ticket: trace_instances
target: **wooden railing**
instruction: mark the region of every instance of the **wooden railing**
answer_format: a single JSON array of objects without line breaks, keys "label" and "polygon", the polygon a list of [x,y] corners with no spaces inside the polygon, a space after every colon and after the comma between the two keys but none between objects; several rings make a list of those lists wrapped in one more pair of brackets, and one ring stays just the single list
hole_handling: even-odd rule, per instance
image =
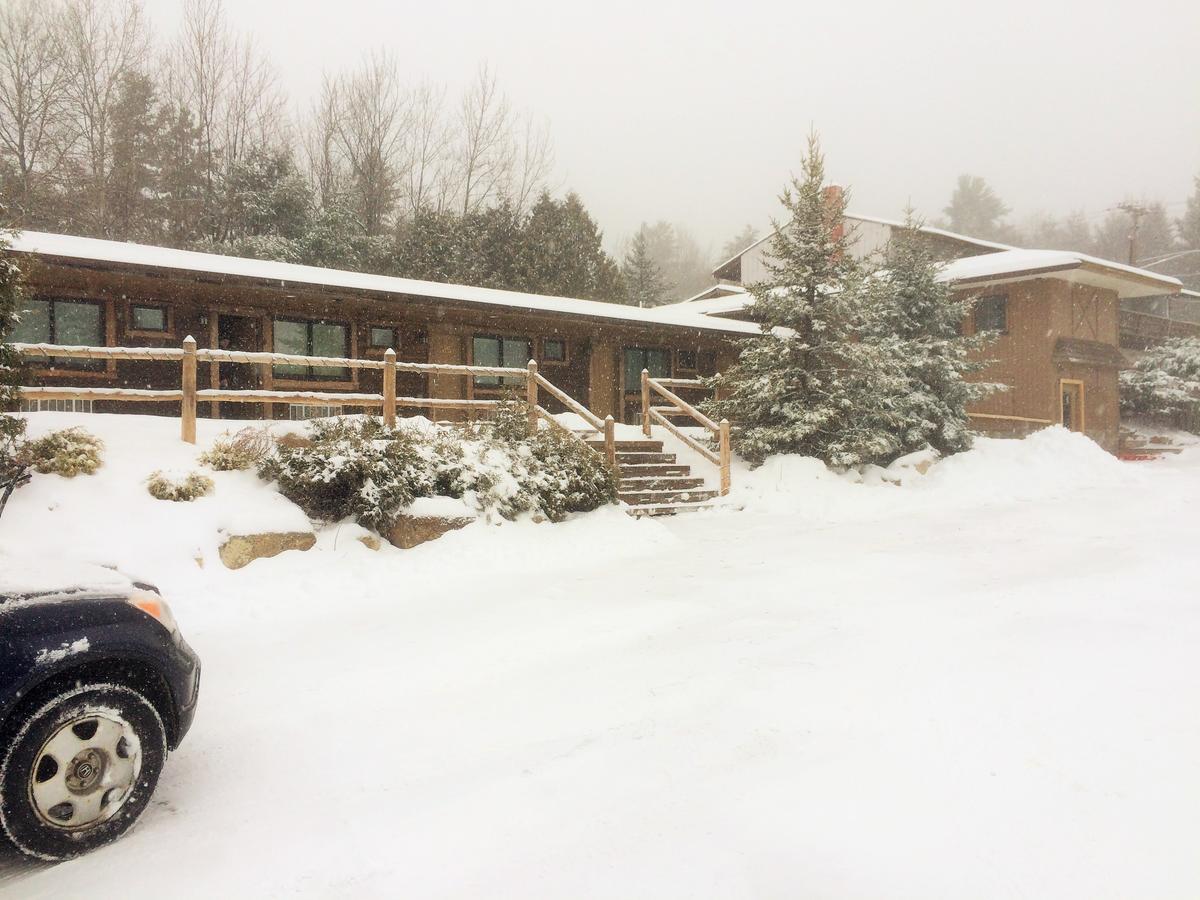
[{"label": "wooden railing", "polygon": [[[652,422],[659,424],[720,470],[720,495],[727,495],[731,487],[731,462],[730,423],[724,419],[718,424],[673,392],[669,388],[706,389],[703,381],[689,379],[651,378],[647,369],[643,369],[641,375],[642,427],[644,435],[650,437]],[[694,438],[670,421],[669,417],[685,417],[689,417],[710,431],[717,440],[717,453]],[[655,406],[651,404],[652,392],[667,401],[671,406]]]},{"label": "wooden railing", "polygon": [[[539,389],[544,390],[604,436],[606,458],[615,470],[616,461],[613,417],[602,420],[537,372],[537,361],[530,360],[526,368],[397,362],[395,350],[389,348],[381,359],[308,356],[269,352],[198,349],[194,337],[186,337],[181,348],[119,347],[97,347],[18,343],[12,346],[26,359],[76,359],[172,361],[181,364],[180,388],[159,390],[98,387],[55,386],[19,388],[22,398],[60,400],[107,400],[141,402],[181,402],[181,437],[186,443],[196,443],[197,406],[202,402],[323,404],[380,409],[386,425],[395,425],[398,408],[479,411],[495,410],[503,402],[500,398],[468,399],[396,396],[396,372],[473,378],[483,376],[524,380],[531,430],[537,427],[538,418],[574,435],[540,404]],[[321,368],[346,368],[382,370],[382,391],[378,393],[288,390],[198,388],[197,365],[202,362],[220,365],[232,363],[262,366],[299,365]]]}]

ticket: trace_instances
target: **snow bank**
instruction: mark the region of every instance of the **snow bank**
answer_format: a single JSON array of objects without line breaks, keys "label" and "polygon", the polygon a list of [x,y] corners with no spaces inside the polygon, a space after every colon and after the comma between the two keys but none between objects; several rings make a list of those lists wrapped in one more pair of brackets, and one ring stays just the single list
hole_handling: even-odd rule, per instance
[{"label": "snow bank", "polygon": [[798,514],[808,520],[834,522],[934,508],[1056,499],[1084,490],[1138,483],[1142,475],[1084,436],[1055,426],[1018,440],[978,437],[972,450],[937,461],[928,453],[909,454],[885,469],[874,467],[838,474],[816,459],[792,456],[773,456],[755,470],[742,465],[734,474],[734,500],[749,511]]}]

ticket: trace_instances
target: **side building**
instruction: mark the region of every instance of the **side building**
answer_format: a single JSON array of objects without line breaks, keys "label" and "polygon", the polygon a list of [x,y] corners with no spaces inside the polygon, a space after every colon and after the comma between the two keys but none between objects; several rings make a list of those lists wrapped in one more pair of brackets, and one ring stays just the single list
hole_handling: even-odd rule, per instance
[{"label": "side building", "polygon": [[[1120,309],[1143,298],[1177,296],[1182,287],[1176,278],[1072,252],[1019,249],[924,227],[920,231],[946,262],[941,276],[972,306],[963,323],[964,334],[991,331],[997,336],[983,354],[990,363],[978,378],[1004,387],[970,408],[971,419],[981,432],[1002,436],[1015,436],[1056,423],[1086,434],[1112,453],[1119,449],[1118,371],[1127,363],[1121,351],[1121,333],[1128,325]],[[746,286],[766,277],[770,240],[764,237],[713,270],[718,284],[674,308],[693,308],[709,316],[752,322],[754,301]],[[901,223],[847,214],[846,225],[853,229],[850,253],[864,259],[881,250]]]}]

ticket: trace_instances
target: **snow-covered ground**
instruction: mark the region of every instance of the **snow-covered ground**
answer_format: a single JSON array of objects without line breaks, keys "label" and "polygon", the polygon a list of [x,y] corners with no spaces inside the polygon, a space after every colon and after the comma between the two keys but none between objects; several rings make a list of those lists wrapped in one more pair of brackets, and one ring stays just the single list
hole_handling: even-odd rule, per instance
[{"label": "snow-covered ground", "polygon": [[[857,483],[803,460],[773,461],[755,473],[735,472],[739,510],[637,522],[612,509],[561,524],[474,525],[411,551],[371,550],[328,531],[316,548],[226,571],[211,555],[216,530],[236,517],[241,475],[221,476],[207,508],[141,500],[128,486],[155,468],[185,466],[192,451],[177,443],[175,420],[142,420],[137,432],[96,415],[76,418],[109,441],[111,462],[90,483],[45,476],[16,494],[0,526],[2,546],[74,546],[158,580],[205,665],[199,716],[140,824],[120,843],[71,863],[43,867],[0,856],[0,894],[10,897],[418,897],[1193,898],[1200,895],[1200,589],[1197,537],[1200,448],[1154,463],[1119,463],[1080,437],[1054,429],[1022,442],[990,442],[895,485],[875,471]],[[253,513],[288,520],[293,511],[271,499]],[[136,463],[115,461],[116,450],[141,453]],[[38,414],[39,429],[71,418]]]}]

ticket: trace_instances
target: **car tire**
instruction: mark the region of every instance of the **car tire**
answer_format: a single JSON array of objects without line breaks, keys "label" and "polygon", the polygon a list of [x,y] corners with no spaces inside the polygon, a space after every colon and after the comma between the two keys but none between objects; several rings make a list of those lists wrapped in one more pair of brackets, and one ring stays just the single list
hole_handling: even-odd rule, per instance
[{"label": "car tire", "polygon": [[0,766],[0,826],[11,843],[25,854],[47,860],[61,860],[82,854],[121,836],[137,820],[153,793],[167,755],[166,731],[158,711],[146,697],[123,684],[83,684],[59,692],[13,726],[17,730]]}]

